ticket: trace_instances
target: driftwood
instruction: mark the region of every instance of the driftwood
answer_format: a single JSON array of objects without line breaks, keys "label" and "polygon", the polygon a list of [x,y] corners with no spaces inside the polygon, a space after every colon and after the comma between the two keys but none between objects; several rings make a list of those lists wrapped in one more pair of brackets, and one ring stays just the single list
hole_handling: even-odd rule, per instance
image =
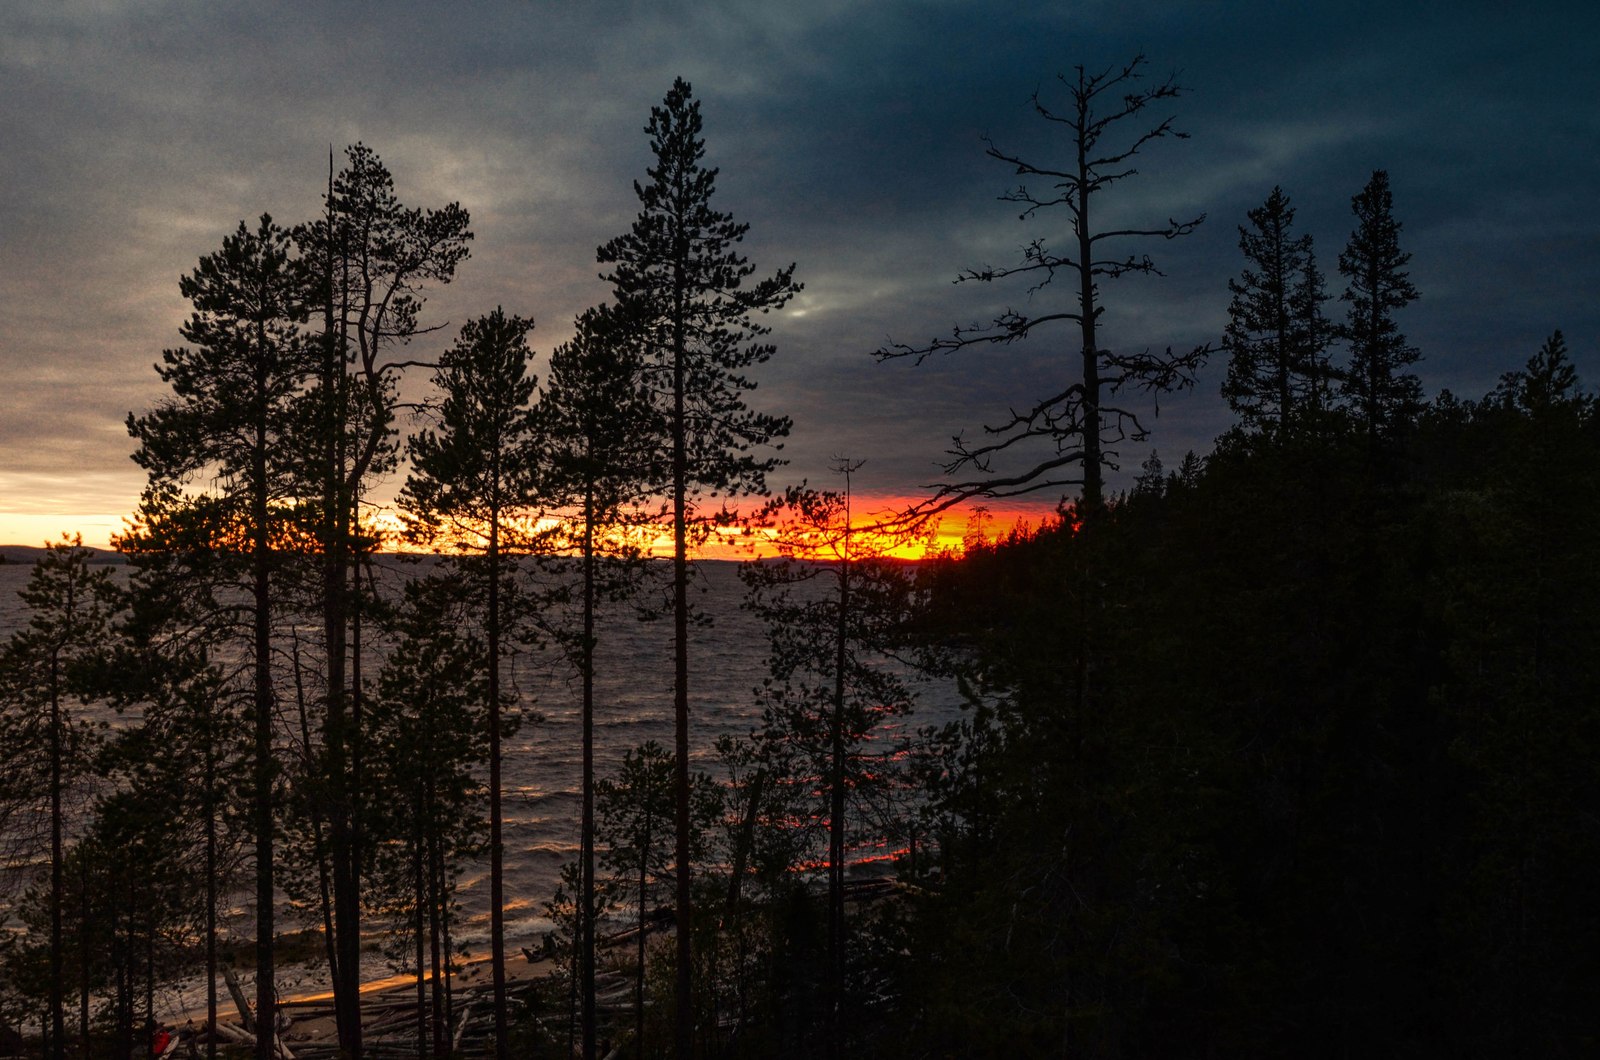
[{"label": "driftwood", "polygon": [[469,1022],[470,1015],[474,1004],[469,1001],[463,1008],[453,1040],[452,1047],[452,1053],[459,1053]]},{"label": "driftwood", "polygon": [[[218,1036],[238,1044],[256,1045],[256,1035],[242,1028],[228,1023],[218,1022],[216,1028]],[[278,1038],[274,1043],[274,1052],[284,1060],[299,1060],[282,1039]]]},{"label": "driftwood", "polygon": [[254,1016],[241,986],[236,972],[230,967],[223,969],[223,977],[228,990],[238,1010],[243,1028],[253,1035],[255,1030],[255,1021]]}]

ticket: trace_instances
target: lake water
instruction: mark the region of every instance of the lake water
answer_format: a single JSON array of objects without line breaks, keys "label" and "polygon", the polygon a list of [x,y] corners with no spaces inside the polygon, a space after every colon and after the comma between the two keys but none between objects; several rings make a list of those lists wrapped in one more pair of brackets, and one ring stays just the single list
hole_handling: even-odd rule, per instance
[{"label": "lake water", "polygon": [[[581,688],[547,657],[534,652],[511,660],[506,672],[517,688],[520,708],[543,715],[543,722],[524,726],[505,749],[503,766],[508,946],[532,944],[549,928],[542,906],[555,889],[561,866],[577,857],[581,791]],[[745,592],[734,562],[708,561],[697,565],[696,604],[712,621],[692,630],[690,656],[692,761],[715,773],[712,747],[720,735],[746,735],[760,720],[754,691],[765,674],[766,634],[760,621],[740,606]],[[672,626],[669,619],[640,623],[627,608],[613,606],[601,625],[596,678],[596,766],[602,776],[617,767],[626,751],[652,739],[672,747]],[[472,866],[458,884],[464,920],[462,939],[474,952],[486,950],[488,883],[485,866]],[[958,713],[958,697],[948,684],[914,680],[919,699],[915,714],[894,720],[889,734],[949,720]],[[28,565],[0,564],[0,638],[10,635],[27,614],[16,594],[28,578]],[[417,568],[388,561],[389,579],[399,579]],[[666,597],[666,564],[659,564],[658,588],[646,591]],[[374,957],[370,974],[384,973]]]}]

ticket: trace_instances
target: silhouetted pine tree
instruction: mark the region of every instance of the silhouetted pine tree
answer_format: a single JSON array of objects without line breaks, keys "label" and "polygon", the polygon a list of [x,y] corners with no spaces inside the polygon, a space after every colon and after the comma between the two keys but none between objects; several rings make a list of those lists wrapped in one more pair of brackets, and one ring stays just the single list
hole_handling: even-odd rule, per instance
[{"label": "silhouetted pine tree", "polygon": [[629,232],[599,247],[597,260],[613,269],[603,277],[613,284],[616,305],[641,349],[645,379],[670,445],[653,476],[672,504],[675,662],[674,702],[675,728],[678,934],[676,1056],[689,1060],[694,1035],[692,986],[688,642],[688,548],[710,525],[702,509],[706,494],[728,498],[765,492],[765,476],[778,462],[751,452],[788,434],[788,418],[752,411],[744,397],[756,385],[744,372],[772,356],[775,347],[758,341],[769,329],[754,318],[783,306],[798,290],[791,267],[747,286],[756,269],[733,249],[749,228],[710,206],[718,170],[705,167],[700,108],[688,83],[678,78],[646,126],[655,160],[644,182],[633,185],[642,207]]},{"label": "silhouetted pine tree", "polygon": [[575,337],[552,353],[548,385],[539,402],[541,468],[546,492],[555,506],[575,509],[577,526],[567,534],[579,553],[582,569],[580,629],[562,631],[582,684],[582,807],[578,876],[575,882],[577,985],[581,998],[583,1056],[596,1055],[595,958],[596,879],[595,874],[594,680],[597,643],[596,606],[601,597],[616,599],[629,594],[641,573],[639,548],[628,536],[630,525],[641,517],[634,509],[648,485],[649,465],[660,448],[659,423],[644,388],[639,349],[630,342],[615,311],[601,306],[578,317]]},{"label": "silhouetted pine tree", "polygon": [[[306,318],[307,276],[291,252],[290,236],[264,214],[254,232],[243,224],[179,286],[196,310],[180,331],[193,346],[164,351],[158,373],[174,393],[143,417],[128,416],[128,430],[141,444],[133,459],[150,475],[139,523],[121,545],[127,550],[161,550],[164,531],[156,528],[177,507],[211,520],[202,549],[249,560],[242,580],[250,592],[254,747],[252,824],[255,836],[258,1006],[267,1013],[273,1004],[274,816],[273,786],[279,769],[273,753],[272,717],[275,698],[271,674],[271,615],[283,510],[297,487],[291,439],[300,427],[294,409],[309,383],[316,353],[299,328]],[[208,473],[221,479],[224,488],[195,506],[182,494],[188,483]],[[272,1060],[271,1034],[257,1042],[257,1060]]]},{"label": "silhouetted pine tree", "polygon": [[828,965],[824,1045],[829,1056],[843,1055],[847,1034],[847,930],[844,895],[847,848],[847,802],[859,820],[869,816],[869,803],[884,797],[893,780],[895,748],[886,744],[870,750],[866,745],[881,736],[881,726],[911,708],[911,692],[889,664],[910,602],[908,572],[882,556],[885,536],[854,533],[849,478],[859,463],[843,462],[834,468],[846,478],[843,492],[789,489],[776,522],[775,542],[784,559],[753,561],[740,571],[750,591],[747,605],[768,624],[770,680],[762,687],[763,741],[785,744],[792,775],[770,781],[816,791],[816,802],[805,812],[826,823],[828,877]]},{"label": "silhouetted pine tree", "polygon": [[84,671],[108,630],[114,598],[109,569],[90,570],[91,555],[78,536],[46,545],[20,595],[28,610],[27,623],[0,646],[0,684],[6,720],[5,772],[47,796],[47,832],[49,955],[45,1002],[49,1023],[45,1055],[60,1060],[66,1051],[64,1006],[66,985],[64,936],[66,820],[64,798],[93,771],[97,733],[84,719],[74,718],[71,701],[85,694]]},{"label": "silhouetted pine tree", "polygon": [[444,396],[437,407],[437,430],[425,429],[411,438],[409,447],[413,468],[401,498],[401,504],[433,543],[448,550],[468,550],[481,555],[481,577],[482,618],[486,641],[491,950],[496,1057],[506,1060],[509,1041],[505,988],[503,845],[501,798],[501,659],[504,618],[501,594],[508,567],[506,554],[528,547],[530,505],[534,502],[535,472],[533,461],[535,418],[530,404],[537,382],[527,371],[530,321],[496,311],[464,325],[458,341],[442,356],[432,379]]},{"label": "silhouetted pine tree", "polygon": [[[432,1026],[431,1055],[442,1057],[450,1053],[451,1029],[446,1010],[448,969],[444,968],[455,911],[456,881],[467,861],[485,853],[487,792],[481,776],[492,749],[487,646],[480,634],[481,588],[447,573],[417,579],[406,584],[403,599],[390,621],[396,639],[379,673],[377,695],[365,715],[367,782],[373,798],[375,878],[363,901],[388,908],[411,952],[394,954],[414,968],[418,998],[418,1043],[428,1043],[427,1028]],[[431,964],[433,988],[430,1005],[423,985]]]},{"label": "silhouetted pine tree", "polygon": [[[236,638],[232,620],[234,585],[232,577],[208,578],[204,559],[180,551],[181,526],[204,527],[204,521],[186,519],[190,512],[169,508],[158,525],[145,521],[138,539],[140,550],[128,553],[133,572],[125,597],[128,606],[99,679],[119,712],[136,712],[140,723],[119,735],[117,754],[120,775],[160,791],[187,847],[194,846],[203,909],[197,918],[205,952],[207,1055],[215,1057],[220,904],[235,885],[250,832],[249,805],[240,798],[251,770],[254,735],[247,722],[253,705],[253,659],[217,648]],[[223,561],[212,572],[224,573],[230,565]]]},{"label": "silhouetted pine tree", "polygon": [[397,355],[423,329],[420,316],[427,286],[448,283],[469,252],[468,213],[454,202],[435,210],[405,208],[396,197],[392,175],[370,148],[357,144],[347,149],[347,167],[336,176],[330,173],[323,218],[297,227],[294,236],[307,268],[315,278],[311,304],[321,319],[316,388],[304,411],[305,432],[298,448],[311,526],[322,559],[321,605],[326,671],[321,778],[328,824],[333,909],[329,946],[340,1046],[354,1060],[362,1055],[359,1003],[362,836],[360,649],[360,592],[357,578],[361,557],[376,546],[359,519],[362,500],[377,476],[392,466],[395,455],[393,419],[396,380],[407,364]]}]

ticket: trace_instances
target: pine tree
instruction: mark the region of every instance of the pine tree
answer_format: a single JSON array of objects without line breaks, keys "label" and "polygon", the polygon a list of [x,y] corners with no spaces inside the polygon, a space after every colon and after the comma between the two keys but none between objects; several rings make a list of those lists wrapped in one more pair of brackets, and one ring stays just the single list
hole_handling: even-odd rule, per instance
[{"label": "pine tree", "polygon": [[[132,573],[126,595],[126,616],[118,625],[102,681],[119,713],[137,712],[139,724],[122,732],[117,746],[121,774],[157,792],[186,842],[197,845],[198,873],[204,893],[200,928],[205,948],[207,1056],[216,1057],[217,981],[220,958],[218,912],[223,897],[232,891],[247,837],[236,777],[251,776],[253,738],[248,713],[253,701],[251,659],[239,660],[233,651],[212,652],[228,639],[235,588],[230,579],[215,583],[204,575],[205,564],[179,550],[176,537],[167,537],[159,550],[148,522],[137,539],[141,549],[128,554]],[[160,532],[171,535],[184,518],[181,510],[168,510]]]},{"label": "pine tree", "polygon": [[1387,171],[1377,170],[1351,204],[1358,223],[1337,263],[1348,284],[1340,299],[1348,304],[1348,316],[1339,333],[1349,348],[1350,360],[1341,383],[1341,395],[1373,438],[1389,436],[1414,418],[1422,400],[1419,378],[1404,370],[1419,359],[1419,350],[1408,344],[1395,319],[1395,313],[1419,297],[1405,269],[1412,255],[1399,249],[1400,223],[1395,220]]},{"label": "pine tree", "polygon": [[[401,923],[401,945],[411,942],[409,955],[417,978],[419,1042],[427,1043],[427,1025],[433,1025],[433,1055],[443,1057],[449,1053],[450,1028],[445,1017],[446,969],[442,968],[455,901],[455,882],[466,861],[482,857],[486,847],[486,791],[482,770],[490,755],[487,645],[478,632],[482,599],[476,587],[443,573],[410,581],[390,624],[396,640],[380,671],[376,698],[364,717],[369,787],[375,802],[373,843],[377,868],[363,901],[381,900]],[[423,985],[431,956],[434,975],[431,1008]]]},{"label": "pine tree", "polygon": [[644,991],[647,929],[654,884],[670,870],[672,853],[666,845],[674,817],[674,766],[671,756],[652,740],[626,753],[616,777],[601,780],[596,787],[599,832],[605,840],[605,863],[633,887],[637,902],[635,1002],[635,1057],[644,1057]]},{"label": "pine tree", "polygon": [[420,315],[428,285],[448,283],[467,254],[471,236],[467,212],[454,202],[433,210],[406,208],[396,196],[392,175],[373,151],[359,143],[347,149],[347,167],[335,177],[330,171],[323,218],[296,228],[295,238],[308,269],[316,277],[315,306],[322,319],[316,389],[304,412],[305,431],[299,451],[315,540],[322,557],[321,603],[326,672],[322,775],[326,795],[333,908],[328,943],[341,1048],[355,1060],[362,1054],[359,1001],[362,838],[362,713],[360,563],[377,543],[361,524],[362,501],[380,474],[392,468],[395,452],[393,423],[396,381],[409,363],[398,355],[424,329]]},{"label": "pine tree", "polygon": [[[128,417],[128,429],[141,445],[133,457],[150,477],[138,524],[121,544],[130,551],[160,551],[165,545],[164,522],[201,520],[202,551],[222,557],[248,557],[248,573],[240,571],[240,581],[250,594],[254,748],[252,824],[255,831],[258,1012],[270,1013],[273,1005],[274,867],[274,785],[278,770],[273,751],[270,623],[283,506],[293,498],[296,482],[290,440],[300,427],[294,410],[309,384],[315,353],[301,332],[308,289],[305,274],[292,254],[289,235],[264,214],[253,232],[244,223],[179,286],[196,310],[180,331],[193,346],[165,351],[157,371],[174,393],[142,418]],[[182,489],[203,475],[217,475],[225,485],[214,497],[185,496]],[[272,1060],[272,1034],[262,1034],[257,1044],[258,1060]]]},{"label": "pine tree", "polygon": [[647,169],[647,183],[634,185],[642,208],[630,231],[599,248],[598,261],[613,268],[604,278],[613,284],[616,305],[641,348],[645,377],[671,448],[659,481],[671,499],[673,531],[678,958],[676,992],[676,1054],[682,1060],[693,1053],[692,998],[688,641],[689,546],[709,525],[702,508],[705,496],[728,498],[765,492],[765,475],[778,461],[755,456],[750,450],[777,442],[789,432],[789,419],[750,410],[744,397],[755,385],[745,370],[772,357],[774,346],[757,341],[770,330],[753,318],[782,307],[799,290],[791,266],[748,286],[755,269],[733,249],[749,228],[710,207],[718,170],[701,165],[705,150],[700,109],[688,83],[678,78],[646,127],[657,164]]},{"label": "pine tree", "polygon": [[1321,406],[1324,375],[1321,362],[1326,333],[1321,318],[1322,291],[1310,235],[1293,236],[1294,212],[1281,188],[1275,187],[1263,205],[1248,212],[1250,228],[1239,226],[1239,244],[1247,264],[1237,280],[1228,281],[1232,298],[1223,346],[1231,356],[1222,392],[1232,409],[1251,427],[1273,427],[1282,433],[1300,411]]},{"label": "pine tree", "polygon": [[425,430],[412,437],[409,447],[414,470],[407,483],[400,503],[435,540],[442,530],[445,546],[477,553],[481,561],[483,622],[486,636],[491,949],[497,1058],[505,1060],[510,1043],[505,989],[504,900],[501,782],[502,693],[500,676],[505,616],[501,596],[508,554],[526,543],[520,527],[534,496],[531,454],[536,424],[530,404],[537,382],[526,370],[530,354],[525,339],[534,323],[499,310],[464,325],[457,343],[440,359],[433,381],[444,396],[438,408],[437,430]]},{"label": "pine tree", "polygon": [[645,474],[653,447],[652,426],[657,423],[643,386],[637,349],[627,340],[615,311],[599,306],[578,318],[575,337],[552,353],[548,388],[539,401],[543,466],[547,493],[558,506],[576,509],[575,542],[582,566],[580,632],[565,638],[582,683],[582,811],[578,873],[575,890],[578,987],[581,993],[583,1056],[596,1056],[595,943],[596,893],[595,860],[594,694],[597,601],[602,595],[615,599],[627,595],[637,581],[639,549],[627,540],[628,524],[640,518],[635,508],[646,485]]},{"label": "pine tree", "polygon": [[64,801],[70,789],[91,772],[94,729],[72,718],[69,700],[83,687],[79,675],[106,632],[114,599],[109,569],[90,570],[91,555],[78,536],[48,544],[20,594],[29,611],[27,625],[13,634],[0,651],[0,692],[4,692],[7,726],[21,729],[5,734],[22,741],[6,745],[5,772],[27,774],[48,793],[49,935],[49,967],[47,979],[48,1057],[59,1060],[65,1056],[64,879],[66,826]]}]

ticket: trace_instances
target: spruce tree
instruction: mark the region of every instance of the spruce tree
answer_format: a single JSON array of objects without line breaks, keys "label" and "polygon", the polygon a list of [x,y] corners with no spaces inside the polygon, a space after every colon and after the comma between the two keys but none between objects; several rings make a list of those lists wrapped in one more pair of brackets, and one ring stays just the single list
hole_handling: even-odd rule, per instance
[{"label": "spruce tree", "polygon": [[1420,380],[1405,369],[1419,359],[1419,350],[1408,344],[1395,319],[1395,313],[1419,297],[1405,269],[1412,256],[1399,247],[1400,223],[1394,219],[1392,198],[1387,171],[1377,170],[1351,204],[1358,223],[1337,263],[1348,284],[1340,299],[1348,304],[1348,316],[1339,334],[1348,346],[1350,360],[1341,383],[1341,395],[1372,438],[1388,436],[1413,419],[1421,403]]},{"label": "spruce tree", "polygon": [[1231,354],[1222,394],[1248,426],[1286,430],[1297,412],[1321,405],[1323,333],[1320,304],[1325,300],[1309,234],[1293,235],[1295,211],[1281,188],[1275,187],[1263,205],[1248,212],[1249,228],[1239,226],[1239,246],[1247,262],[1239,277],[1228,284],[1232,298],[1223,347]]},{"label": "spruce tree", "polygon": [[613,269],[602,277],[613,284],[616,305],[638,343],[645,364],[644,377],[670,445],[658,482],[671,501],[673,533],[674,680],[677,902],[676,1054],[686,1060],[693,1050],[692,1004],[688,632],[689,548],[708,531],[705,499],[765,493],[765,476],[778,462],[751,452],[788,434],[790,420],[749,409],[744,397],[756,385],[744,372],[773,356],[774,346],[757,341],[770,330],[754,318],[782,307],[799,289],[791,266],[749,285],[756,268],[734,250],[749,228],[710,206],[718,170],[705,167],[700,108],[688,83],[679,78],[645,126],[655,158],[644,183],[634,183],[642,209],[628,232],[599,247],[597,260]]}]

